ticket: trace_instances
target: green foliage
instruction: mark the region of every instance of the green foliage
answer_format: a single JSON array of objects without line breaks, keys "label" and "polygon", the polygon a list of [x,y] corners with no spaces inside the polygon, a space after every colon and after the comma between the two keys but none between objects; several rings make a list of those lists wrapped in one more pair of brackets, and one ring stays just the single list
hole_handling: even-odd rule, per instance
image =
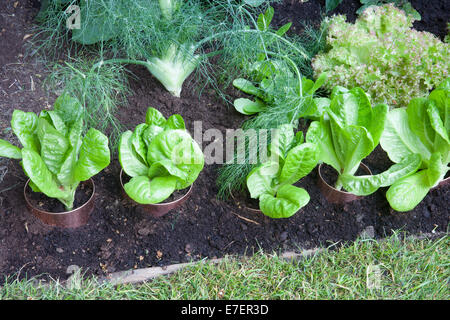
[{"label": "green foliage", "polygon": [[392,208],[398,211],[408,211],[413,209],[426,195],[430,189],[438,184],[445,176],[449,169],[448,164],[450,160],[450,78],[447,78],[443,83],[433,90],[427,98],[415,98],[411,100],[407,108],[393,109],[388,115],[385,129],[380,142],[383,149],[387,152],[389,157],[393,162],[398,163],[411,156],[419,156],[422,161],[419,171],[394,183],[387,192],[386,196]]},{"label": "green foliage", "polygon": [[170,93],[176,97],[180,97],[182,86],[187,77],[193,72],[198,65],[199,56],[194,54],[192,46],[190,49],[184,48],[180,49],[174,44],[168,48],[166,53],[161,58],[157,57],[150,57],[147,62],[146,66],[151,73],[159,80]]},{"label": "green foliage", "polygon": [[[290,124],[297,126],[300,118],[318,119],[324,111],[325,106],[330,103],[328,98],[315,98],[313,94],[324,78],[315,82],[301,76],[299,83],[299,78],[290,77],[288,81],[273,82],[271,87],[267,87],[267,92],[273,93],[273,95],[264,96],[265,92],[261,90],[261,86],[256,87],[253,83],[243,79],[236,79],[234,82],[235,86],[248,93],[253,92],[256,97],[261,96],[254,101],[244,98],[235,99],[235,108],[239,111],[239,103],[242,103],[242,111],[250,113],[249,110],[258,112],[255,116],[244,122],[243,127],[244,131],[250,130],[271,129],[277,128],[284,124]],[[250,150],[247,148],[246,153],[243,157],[244,161],[236,161],[224,165],[220,170],[217,182],[219,189],[219,197],[226,198],[230,191],[241,191],[245,186],[245,178],[255,166],[255,159],[252,159]],[[259,145],[262,143],[257,143],[256,155],[260,154]],[[270,136],[266,142],[270,143]],[[236,155],[235,159],[239,156],[243,155]],[[262,100],[263,96],[266,101]],[[268,80],[268,84],[272,80]],[[294,85],[291,81],[295,81]],[[298,90],[299,87],[303,89]]]},{"label": "green foliage", "polygon": [[[166,86],[165,80],[169,82],[169,88],[174,81],[170,77],[174,75],[180,79],[185,78],[190,74],[187,69],[195,69],[190,65],[196,60],[191,57],[190,47],[204,37],[221,28],[221,24],[215,11],[203,5],[201,0],[182,1],[114,0],[104,0],[100,1],[52,1],[44,3],[40,15],[40,24],[35,32],[33,52],[43,53],[46,58],[59,57],[61,53],[54,48],[70,40],[69,46],[75,45],[79,50],[86,51],[94,49],[101,57],[97,59],[101,61],[111,58],[127,58],[129,63],[134,61],[145,62],[149,61],[149,70]],[[70,15],[63,10],[70,4],[76,4],[80,6],[81,22],[81,29],[68,30],[65,23]],[[169,75],[162,76],[169,69]]]},{"label": "green foliage", "polygon": [[42,22],[48,15],[49,11],[51,11],[52,7],[53,6],[54,6],[59,9],[60,9],[65,5],[69,4],[74,1],[70,0],[41,0],[41,5],[40,10],[35,19],[38,21]]},{"label": "green foliage", "polygon": [[386,116],[388,109],[387,105],[382,104],[372,107],[369,98],[361,88],[355,88],[351,90],[341,87],[335,87],[330,97],[331,99],[330,105],[326,109],[326,117],[322,116],[321,120],[312,122],[307,133],[307,141],[317,143],[320,149],[320,159],[331,166],[341,174],[354,174],[359,167],[361,160],[368,156],[378,144],[383,129]]},{"label": "green foliage", "polygon": [[172,18],[174,13],[178,10],[181,5],[181,0],[159,0],[159,7],[160,5],[161,12],[165,19],[169,20],[169,22]]},{"label": "green foliage", "polygon": [[264,0],[244,0],[243,2],[246,4],[251,5],[249,6],[257,7],[261,5],[266,1]]},{"label": "green foliage", "polygon": [[420,164],[420,159],[414,157],[405,162],[393,166],[386,171],[375,176],[354,176],[362,160],[370,154],[378,144],[385,125],[388,108],[387,104],[379,104],[372,107],[369,98],[360,87],[349,90],[342,87],[335,87],[331,95],[331,101],[320,121],[315,121],[311,123],[306,136],[306,140],[319,145],[319,159],[334,168],[340,174],[336,183],[336,189],[344,188],[348,191],[358,195],[366,195],[374,192],[380,187],[389,185],[401,178],[414,172]]},{"label": "green foliage", "polygon": [[[305,30],[301,37],[290,35],[286,35],[293,23],[287,23],[277,29],[272,28],[271,23],[275,13],[273,8],[269,6],[264,12],[259,14],[256,22],[251,16],[250,11],[245,14],[251,17],[249,20],[244,17],[233,23],[244,28],[242,30],[236,29],[223,44],[233,49],[231,51],[227,50],[223,53],[225,56],[221,61],[225,62],[230,61],[235,65],[241,69],[248,79],[259,82],[264,78],[270,76],[270,73],[275,73],[277,68],[282,68],[286,70],[285,64],[289,63],[291,68],[295,64],[294,69],[297,69],[306,76],[311,76],[312,74],[310,63],[311,58],[319,51],[324,43],[324,39],[323,34],[326,28],[314,29],[309,26],[305,25]],[[298,77],[290,71],[291,77]],[[286,61],[289,58],[290,62]]]},{"label": "green foliage", "polygon": [[448,44],[449,42],[450,44],[450,24],[448,21],[447,24],[447,34],[444,39],[444,42]]},{"label": "green foliage", "polygon": [[152,204],[161,202],[168,198],[174,191],[186,188],[196,180],[204,165],[204,159],[202,151],[186,130],[184,121],[180,115],[176,114],[171,116],[166,120],[160,112],[153,108],[149,108],[146,115],[146,122],[137,126],[134,131],[127,131],[122,134],[119,145],[119,160],[125,173],[131,177],[130,181],[124,185],[126,193],[135,201],[142,204]]},{"label": "green foliage", "polygon": [[416,154],[406,156],[400,163],[391,166],[388,170],[376,175],[371,175],[355,176],[348,174],[343,174],[339,177],[344,189],[354,194],[364,196],[372,194],[381,187],[386,187],[390,186],[403,178],[407,177],[415,172],[421,166],[421,160],[420,156]]},{"label": "green foliage", "polygon": [[[73,13],[65,10],[71,5],[79,5],[79,0],[41,0],[41,8],[35,19],[37,23],[32,25],[32,33],[33,35],[25,45],[27,48],[27,55],[40,55],[45,61],[54,61],[59,59],[68,51],[76,50],[79,47],[77,43],[70,41],[71,37],[71,30],[67,28],[67,22],[69,18]],[[67,51],[60,49],[67,47]]]},{"label": "green foliage", "polygon": [[247,177],[247,187],[252,198],[259,199],[259,205],[262,212],[266,215],[272,218],[287,218],[291,216],[308,203],[310,198],[306,190],[293,185],[310,172],[317,164],[319,155],[317,145],[310,143],[303,143],[303,136],[301,131],[295,137],[293,126],[289,124],[285,124],[278,128],[277,133],[269,147],[270,158],[267,162],[263,163],[252,170]]},{"label": "green foliage", "polygon": [[[302,109],[297,111],[295,117],[315,118],[319,118],[323,110],[323,98],[314,98],[314,93],[326,82],[326,74],[321,75],[315,82],[305,77],[301,77],[301,88],[299,91],[299,81],[291,71],[286,63],[281,60],[274,59],[254,63],[253,68],[256,79],[261,80],[257,84],[242,78],[234,79],[233,84],[235,87],[248,94],[256,96],[254,101],[246,98],[239,98],[234,101],[234,106],[237,111],[246,115],[252,115],[266,110],[274,106],[286,104],[287,96],[291,99],[295,99],[293,96],[303,99]],[[292,119],[293,114],[287,114],[287,118]]]},{"label": "green foliage", "polygon": [[192,73],[197,66],[198,62],[194,54],[193,44],[211,30],[201,29],[211,26],[208,15],[203,11],[199,3],[195,1],[184,2],[176,1],[151,1],[135,0],[131,2],[109,0],[100,2],[84,2],[81,8],[81,15],[84,22],[82,28],[73,32],[72,40],[85,45],[107,42],[110,51],[117,55],[125,55],[127,60],[112,60],[108,62],[132,63],[137,62],[146,66],[151,73],[174,95],[179,97],[184,80]]},{"label": "green foliage", "polygon": [[[204,75],[208,83],[213,83],[212,70],[207,58],[211,56],[219,55],[216,68],[218,73],[228,75],[223,78],[231,77],[237,69],[244,74],[249,73],[249,61],[256,56],[261,60],[268,57],[273,50],[284,55],[295,57],[294,61],[304,68],[309,68],[308,64],[311,57],[302,47],[291,42],[284,37],[291,24],[289,23],[276,30],[269,27],[274,14],[274,9],[270,7],[255,20],[253,8],[230,1],[224,2],[213,2],[207,7],[202,6],[200,1],[188,1],[181,3],[172,10],[170,14],[172,18],[168,20],[165,14],[161,14],[161,8],[153,3],[147,2],[137,9],[132,9],[125,11],[128,7],[118,7],[116,15],[123,18],[112,24],[117,25],[116,34],[107,44],[109,51],[113,52],[114,56],[125,56],[126,58],[108,60],[104,63],[135,63],[143,65],[175,96],[180,95],[182,85],[188,76],[197,69],[200,75]],[[123,10],[126,14],[120,14]]]},{"label": "green foliage", "polygon": [[98,42],[107,41],[117,36],[120,25],[115,17],[114,12],[116,6],[121,6],[120,1],[104,0],[100,1],[80,1],[79,5],[80,9],[81,23],[80,29],[72,29],[72,41],[85,45],[90,45]]},{"label": "green foliage", "polygon": [[[322,74],[315,82],[302,75],[308,72],[303,64],[311,58],[323,46],[324,27],[320,30],[314,30],[306,27],[306,32],[309,36],[311,43],[304,39],[299,40],[287,38],[284,39],[286,49],[297,48],[297,52],[280,49],[280,42],[276,43],[277,47],[270,47],[275,40],[269,37],[262,42],[262,51],[258,54],[253,54],[252,58],[243,66],[249,79],[240,78],[234,79],[233,86],[248,94],[255,96],[255,101],[247,98],[239,98],[234,101],[235,108],[238,112],[248,115],[258,114],[244,124],[243,128],[276,128],[283,123],[291,123],[300,118],[319,118],[322,111],[323,101],[314,98],[315,93],[326,82],[326,74]],[[265,13],[261,13],[258,18],[257,28],[262,32],[268,32],[274,13],[273,8],[269,7]],[[284,36],[292,24],[288,23],[277,30],[272,31],[278,37]]]},{"label": "green foliage", "polygon": [[[243,75],[248,74],[248,67],[255,57],[267,57],[271,51],[290,57],[299,67],[301,71],[311,75],[310,59],[318,51],[316,35],[310,31],[305,39],[295,37],[289,40],[285,35],[290,26],[290,22],[276,31],[269,27],[275,11],[270,7],[263,13],[256,17],[256,12],[267,8],[267,1],[208,1],[192,0],[188,1],[105,0],[101,1],[84,1],[80,4],[82,22],[81,29],[72,30],[70,37],[64,24],[68,17],[60,4],[52,3],[46,10],[45,18],[42,22],[34,40],[36,51],[53,51],[55,43],[60,44],[71,38],[70,44],[83,44],[77,47],[83,51],[92,50],[100,54],[100,62],[94,66],[100,69],[114,63],[134,63],[146,66],[151,73],[175,96],[179,96],[182,84],[192,72],[196,71],[196,78],[203,88],[210,83],[225,98],[225,94],[216,86],[219,80],[227,86],[237,73]],[[218,56],[213,66],[207,59],[212,56]]]},{"label": "green foliage", "polygon": [[83,126],[82,107],[78,100],[67,95],[62,95],[55,102],[53,110],[42,111],[39,116],[31,112],[25,112],[18,110],[14,111],[11,122],[11,127],[24,148],[20,149],[3,140],[0,140],[0,156],[18,159],[22,159],[22,165],[25,173],[31,180],[30,185],[34,191],[43,193],[49,197],[56,198],[64,204],[67,210],[72,210],[76,190],[80,182],[87,180],[108,166],[110,162],[110,152],[108,146],[108,138],[99,131],[91,128],[84,137],[82,136]]},{"label": "green foliage", "polygon": [[[243,98],[235,99],[234,106],[238,112],[254,116],[245,121],[241,127],[245,130],[256,130],[277,128],[284,124],[298,124],[298,118],[306,118],[317,119],[323,111],[324,106],[329,102],[327,98],[317,98],[313,96],[326,79],[325,73],[315,82],[305,77],[312,75],[309,64],[310,60],[324,45],[325,24],[319,29],[305,28],[305,38],[290,38],[283,33],[287,31],[288,24],[278,30],[270,31],[260,31],[264,41],[252,37],[248,39],[244,37],[239,42],[247,43],[251,40],[257,40],[252,51],[239,55],[246,58],[241,64],[241,69],[245,71],[246,78],[233,78],[233,85],[246,93],[255,96],[254,100]],[[251,158],[251,154],[247,148],[243,161],[236,161],[224,165],[219,171],[217,182],[219,189],[219,197],[226,199],[231,191],[243,191],[246,185],[245,180],[250,171],[255,167],[255,162]],[[271,14],[270,7],[264,14],[260,14],[258,20],[270,21]],[[272,36],[278,32],[283,37],[279,38]],[[259,148],[256,153],[259,154]]]},{"label": "green foliage", "polygon": [[22,158],[21,151],[19,148],[4,140],[0,140],[0,156],[3,157],[14,159],[20,159]]},{"label": "green foliage", "polygon": [[392,106],[406,106],[412,97],[420,97],[424,96],[447,77],[450,65],[450,52],[448,44],[443,43],[430,33],[417,31],[412,28],[413,17],[407,15],[392,5],[367,8],[354,24],[345,22],[345,16],[336,16],[326,21],[329,25],[327,39],[328,51],[318,55],[314,58],[312,63],[316,77],[322,73],[327,72],[329,79],[325,86],[330,90],[337,85],[351,88],[360,87],[371,96],[375,103],[386,103]]},{"label": "green foliage", "polygon": [[[179,97],[183,83],[190,74],[202,63],[200,72],[206,75],[209,83],[211,70],[207,68],[208,64],[205,58],[218,53],[208,51],[221,45],[221,41],[227,41],[227,35],[233,35],[236,31],[246,29],[248,17],[242,20],[243,12],[250,13],[248,9],[231,1],[225,2],[217,2],[213,1],[207,6],[200,0],[182,1],[149,1],[145,0],[119,1],[106,0],[95,4],[85,3],[80,10],[85,22],[80,30],[74,31],[72,39],[82,44],[87,45],[95,43],[102,43],[115,59],[103,61],[98,66],[108,63],[134,63],[144,65],[163,84],[165,88],[175,96]],[[234,16],[230,19],[227,14],[234,10],[240,12],[240,17],[235,18],[238,12],[233,12]],[[225,46],[222,46],[223,50],[233,50]],[[208,42],[208,50],[203,47]]]},{"label": "green foliage", "polygon": [[325,3],[325,9],[327,13],[335,9],[343,0],[326,0]]},{"label": "green foliage", "polygon": [[51,72],[45,82],[45,86],[47,90],[61,93],[77,98],[83,106],[83,116],[86,127],[92,127],[108,134],[111,146],[111,148],[115,146],[122,131],[122,126],[116,117],[119,108],[125,108],[127,104],[127,96],[130,92],[127,81],[125,68],[120,65],[112,65],[107,68],[93,68],[94,63],[93,58],[86,55],[79,55],[76,59],[72,59],[62,64],[56,63],[51,68]]}]

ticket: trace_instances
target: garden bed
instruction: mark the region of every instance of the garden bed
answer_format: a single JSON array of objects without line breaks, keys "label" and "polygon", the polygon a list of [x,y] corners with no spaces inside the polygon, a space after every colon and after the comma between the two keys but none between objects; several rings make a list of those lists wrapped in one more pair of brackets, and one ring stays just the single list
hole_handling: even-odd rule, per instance
[{"label": "garden bed", "polygon": [[[446,231],[450,221],[448,206],[450,195],[449,186],[433,189],[415,209],[406,213],[393,212],[384,195],[386,187],[361,200],[341,205],[328,204],[317,187],[317,169],[301,180],[300,186],[308,190],[311,200],[306,207],[289,219],[271,219],[261,214],[251,213],[237,206],[232,200],[225,202],[217,199],[216,182],[218,165],[207,165],[194,184],[194,191],[190,199],[181,207],[161,218],[151,218],[123,197],[119,181],[120,165],[115,154],[109,167],[93,178],[96,185],[96,207],[87,225],[74,230],[46,227],[26,210],[22,191],[26,178],[18,162],[1,159],[0,174],[5,173],[0,187],[0,283],[4,276],[20,272],[20,276],[31,276],[46,273],[54,278],[67,278],[66,270],[69,265],[76,265],[95,275],[136,268],[167,265],[205,258],[215,258],[230,254],[250,254],[255,250],[294,250],[299,247],[306,249],[354,240],[365,230],[374,230],[374,237],[380,238],[390,234],[392,230],[401,229],[413,234]],[[21,0],[16,2],[9,1],[0,3],[0,138],[11,139],[10,120],[13,109],[38,112],[53,102],[56,96],[47,97],[41,86],[46,73],[39,61],[30,58],[24,59],[24,44],[38,6],[37,2]],[[203,131],[215,127],[224,132],[228,128],[239,128],[245,117],[226,104],[211,90],[205,90],[199,98],[192,81],[186,84],[180,98],[172,97],[143,67],[131,66],[130,69],[138,78],[129,80],[133,94],[128,97],[129,106],[119,112],[119,121],[128,129],[132,129],[143,120],[148,106],[158,108],[166,117],[177,112],[185,119],[189,131],[193,132],[193,121],[202,121]],[[280,25],[293,20],[295,28],[290,32],[301,32],[301,26],[298,22],[307,17],[310,22],[318,24],[320,20],[320,5],[325,1],[309,1],[305,3],[287,1],[282,5],[275,5],[275,22]],[[435,33],[442,39],[445,35],[449,9],[444,0],[426,1],[427,7],[419,1],[411,1],[422,16],[422,22],[417,23],[417,28]],[[392,164],[380,146],[364,162],[376,174],[385,170]],[[359,5],[359,0],[345,0],[334,12],[348,14],[352,20]]]}]

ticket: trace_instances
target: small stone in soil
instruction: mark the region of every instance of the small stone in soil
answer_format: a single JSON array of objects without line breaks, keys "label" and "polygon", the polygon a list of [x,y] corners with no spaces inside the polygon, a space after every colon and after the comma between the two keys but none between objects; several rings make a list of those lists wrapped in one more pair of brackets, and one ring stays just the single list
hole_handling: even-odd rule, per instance
[{"label": "small stone in soil", "polygon": [[76,265],[71,265],[69,266],[68,266],[66,270],[66,274],[72,274],[78,270],[80,269],[80,267]]},{"label": "small stone in soil", "polygon": [[375,237],[375,231],[373,226],[368,226],[360,233],[360,237],[363,239],[374,239]]},{"label": "small stone in soil", "polygon": [[364,215],[360,214],[359,213],[356,217],[356,221],[359,223],[362,222],[362,221],[364,217]]},{"label": "small stone in soil", "polygon": [[138,234],[142,236],[146,236],[151,233],[151,230],[148,228],[142,228],[138,230]]}]

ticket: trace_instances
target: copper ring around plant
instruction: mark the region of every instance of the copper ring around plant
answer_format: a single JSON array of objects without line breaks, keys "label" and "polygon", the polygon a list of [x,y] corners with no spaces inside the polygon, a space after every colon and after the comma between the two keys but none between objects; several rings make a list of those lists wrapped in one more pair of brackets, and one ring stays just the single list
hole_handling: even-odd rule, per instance
[{"label": "copper ring around plant", "polygon": [[123,168],[120,173],[120,182],[124,196],[134,203],[141,207],[144,211],[154,217],[160,217],[166,214],[173,209],[180,206],[188,199],[191,194],[193,187],[193,183],[189,188],[189,189],[185,195],[178,199],[173,201],[164,203],[148,204],[142,204],[138,203],[129,197],[125,191],[122,177],[123,175]]},{"label": "copper ring around plant", "polygon": [[257,209],[249,207],[244,204],[243,204],[238,200],[235,197],[231,190],[231,188],[229,188],[229,191],[232,198],[236,204],[239,208],[243,207],[246,210],[253,213],[261,214],[263,212],[259,209]]},{"label": "copper ring around plant", "polygon": [[81,183],[89,183],[92,188],[92,194],[87,202],[81,206],[77,208],[70,211],[58,212],[54,213],[39,209],[32,205],[27,195],[27,188],[29,184],[30,178],[26,183],[24,189],[24,196],[27,208],[31,213],[39,219],[45,224],[52,226],[67,228],[76,228],[84,225],[88,222],[90,214],[91,214],[94,208],[95,198],[95,185],[92,179],[90,179]]},{"label": "copper ring around plant", "polygon": [[[326,182],[322,176],[321,172],[322,164],[318,165],[318,174],[319,178],[318,181],[318,185],[323,195],[327,200],[328,202],[333,203],[344,203],[354,201],[363,198],[363,196],[358,196],[351,193],[339,190],[330,185]],[[364,169],[369,175],[373,175],[371,171],[364,163],[360,163],[360,168]]]}]

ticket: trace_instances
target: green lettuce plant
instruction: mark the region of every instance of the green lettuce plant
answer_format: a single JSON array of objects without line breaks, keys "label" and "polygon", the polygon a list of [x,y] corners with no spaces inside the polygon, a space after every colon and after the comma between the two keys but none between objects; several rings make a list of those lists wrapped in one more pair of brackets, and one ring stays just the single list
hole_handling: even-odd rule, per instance
[{"label": "green lettuce plant", "polygon": [[329,76],[325,87],[330,90],[337,85],[349,88],[360,87],[371,96],[374,103],[386,103],[391,106],[398,107],[406,107],[412,97],[422,97],[444,80],[448,76],[450,64],[450,51],[449,44],[444,43],[430,33],[417,31],[412,28],[413,17],[392,5],[388,4],[380,7],[369,6],[359,17],[354,24],[346,22],[345,17],[341,15],[326,19],[325,23],[329,24],[327,39],[328,50],[314,57],[312,64],[316,78],[325,71]]},{"label": "green lettuce plant", "polygon": [[16,159],[21,159],[21,164],[25,173],[30,179],[30,186],[34,192],[41,192],[51,198],[56,198],[64,204],[67,210],[72,210],[76,191],[79,184],[95,175],[110,164],[110,151],[108,145],[108,138],[98,130],[91,128],[83,137],[83,112],[82,107],[78,100],[66,95],[61,95],[55,102],[53,110],[43,110],[39,116],[32,112],[24,112],[16,109],[12,114],[11,128],[23,146],[21,149],[4,140],[0,140],[0,156]]},{"label": "green lettuce plant", "polygon": [[358,169],[362,160],[370,154],[378,144],[385,125],[388,108],[387,104],[379,104],[373,107],[367,94],[360,88],[347,89],[342,87],[334,87],[331,96],[331,101],[320,121],[315,121],[311,123],[306,136],[306,141],[317,144],[319,148],[319,159],[334,168],[339,174],[335,187],[338,191],[343,188],[356,195],[367,195],[373,193],[380,187],[389,185],[401,178],[414,172],[420,164],[420,159],[414,156],[401,162],[378,175],[357,176],[353,175]]},{"label": "green lettuce plant", "polygon": [[293,215],[301,208],[309,202],[310,198],[306,190],[292,185],[311,172],[312,169],[316,166],[319,159],[318,149],[316,145],[312,143],[304,143],[303,134],[300,130],[295,136],[292,124],[285,124],[278,128],[276,137],[272,141],[269,147],[270,159],[256,167],[248,174],[246,182],[251,198],[259,199],[259,207],[264,214],[272,218],[287,218]]},{"label": "green lettuce plant", "polygon": [[[362,89],[357,87],[350,90],[342,87],[335,87],[332,92],[330,104],[325,108],[325,113],[320,120],[312,122],[308,130],[306,137],[306,141],[318,144],[320,152],[320,159],[327,164],[333,167],[340,175],[345,174],[353,175],[359,167],[362,160],[371,153],[378,144],[383,129],[388,107],[386,104],[380,104],[372,107],[370,99]],[[342,185],[339,177],[336,184],[337,189],[341,189]]]},{"label": "green lettuce plant", "polygon": [[379,142],[392,161],[396,163],[414,155],[421,158],[420,170],[413,174],[397,181],[387,191],[386,196],[392,208],[399,212],[412,210],[426,196],[430,189],[437,185],[445,176],[449,169],[450,153],[450,79],[449,77],[425,98],[415,98],[411,100],[407,108],[401,108],[393,110],[388,114],[385,130]]},{"label": "green lettuce plant", "polygon": [[125,192],[135,201],[142,204],[153,204],[161,202],[168,198],[176,190],[185,189],[196,180],[204,165],[204,157],[201,149],[186,130],[183,118],[177,114],[170,116],[167,120],[157,109],[149,108],[146,115],[146,122],[138,125],[133,132],[129,130],[122,134],[119,144],[119,160],[125,173],[132,179],[124,185]]}]

